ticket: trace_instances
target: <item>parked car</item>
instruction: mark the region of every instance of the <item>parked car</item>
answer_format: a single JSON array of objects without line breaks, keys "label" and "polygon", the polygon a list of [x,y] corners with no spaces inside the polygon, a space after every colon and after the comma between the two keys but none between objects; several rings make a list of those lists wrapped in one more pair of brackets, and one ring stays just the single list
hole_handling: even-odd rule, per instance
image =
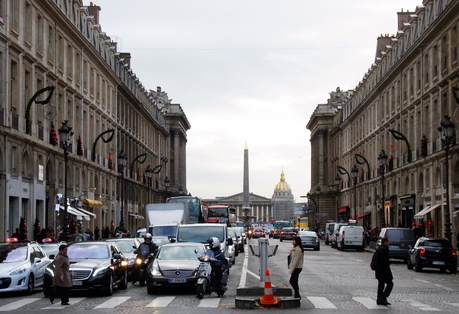
[{"label": "parked car", "polygon": [[[111,296],[115,285],[120,289],[126,289],[128,284],[127,271],[128,261],[119,248],[116,243],[105,241],[93,241],[91,242],[77,242],[69,244],[67,255],[68,255],[70,263],[70,271],[72,279],[72,285],[71,290],[80,290],[99,291],[106,295]],[[44,276],[44,295],[48,296],[53,286],[54,265],[52,262],[46,269]]]},{"label": "parked car", "polygon": [[127,267],[128,275],[128,281],[135,280],[137,279],[133,277],[133,275],[136,256],[134,252],[139,246],[141,242],[136,238],[117,238],[113,239],[107,239],[104,241],[116,243],[119,248],[124,256],[126,257],[128,263]]},{"label": "parked car", "polygon": [[300,231],[297,235],[301,238],[302,246],[305,248],[312,248],[316,251],[320,251],[320,240],[316,232],[312,231]]},{"label": "parked car", "polygon": [[149,294],[153,294],[156,290],[161,289],[166,287],[178,289],[185,287],[194,287],[196,283],[196,270],[200,263],[197,257],[205,256],[206,248],[204,244],[197,242],[178,242],[163,245],[159,248],[157,256],[153,262],[147,273],[147,290]]},{"label": "parked car", "polygon": [[343,251],[347,249],[356,249],[363,252],[365,247],[365,240],[364,229],[362,226],[354,225],[350,225],[346,226],[341,226],[336,240],[337,245],[337,249]]},{"label": "parked car", "polygon": [[339,231],[339,230],[342,226],[346,226],[350,224],[348,223],[339,223],[335,222],[329,224],[325,231],[325,238],[326,240],[328,236],[328,243],[329,241],[331,247],[333,248],[337,248],[337,238]]},{"label": "parked car", "polygon": [[415,235],[413,230],[408,228],[396,228],[389,227],[385,228],[382,228],[379,234],[378,239],[376,243],[376,249],[381,245],[381,240],[383,237],[387,237],[390,239],[389,252],[389,258],[394,259],[402,259],[405,263],[408,258],[408,251],[413,248],[416,241]]},{"label": "parked car", "polygon": [[445,272],[447,268],[453,274],[457,274],[457,253],[452,246],[449,240],[445,238],[430,238],[422,237],[418,239],[413,248],[408,251],[407,269],[412,269],[414,268],[416,272],[420,272],[424,268],[438,268],[443,272]]},{"label": "parked car", "polygon": [[28,294],[32,294],[35,288],[43,285],[43,277],[46,267],[52,262],[37,242],[31,243],[4,243],[0,244],[0,292],[24,291]]},{"label": "parked car", "polygon": [[297,236],[297,232],[295,228],[283,228],[281,232],[280,233],[280,239],[281,243],[283,240],[292,240],[293,238],[293,237]]},{"label": "parked car", "polygon": [[265,231],[262,229],[254,229],[253,236],[253,238],[261,238],[261,237],[265,238]]}]

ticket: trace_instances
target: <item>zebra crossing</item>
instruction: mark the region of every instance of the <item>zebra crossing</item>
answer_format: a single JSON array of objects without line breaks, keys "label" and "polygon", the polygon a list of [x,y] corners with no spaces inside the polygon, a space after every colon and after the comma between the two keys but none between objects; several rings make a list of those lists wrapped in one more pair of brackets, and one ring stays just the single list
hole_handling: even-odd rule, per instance
[{"label": "zebra crossing", "polygon": [[[83,297],[72,297],[70,300],[70,305],[66,306],[60,305],[59,299],[55,304],[50,304],[47,298],[40,298],[30,297],[8,303],[0,306],[0,312],[13,312],[16,310],[26,310],[29,306],[33,306],[34,310],[63,310],[67,308],[77,307],[82,301],[89,300],[94,303],[94,299]],[[395,310],[398,302],[403,302],[403,308],[407,305],[420,311],[429,311],[437,312],[446,310],[411,299],[407,299],[396,302],[390,307],[381,305],[377,305],[374,299],[365,297],[353,297],[352,300],[357,304],[364,307],[369,310],[386,310],[390,309]],[[340,308],[339,304],[333,303],[333,301],[325,297],[311,296],[307,296],[303,298],[301,308],[310,308],[328,310]],[[224,307],[231,308],[234,303],[233,299],[230,297],[219,298],[215,297],[208,297],[201,300],[191,302],[195,308],[213,308]],[[158,296],[148,301],[143,305],[146,309],[157,308],[166,308],[173,305],[176,299],[183,303],[183,296]],[[116,309],[117,307],[129,305],[129,301],[134,297],[130,296],[114,296],[107,299],[105,297],[102,303],[95,305],[92,309]],[[459,303],[445,303],[448,305],[459,308]],[[39,302],[43,303],[42,308]],[[186,305],[189,309],[190,304]]]}]

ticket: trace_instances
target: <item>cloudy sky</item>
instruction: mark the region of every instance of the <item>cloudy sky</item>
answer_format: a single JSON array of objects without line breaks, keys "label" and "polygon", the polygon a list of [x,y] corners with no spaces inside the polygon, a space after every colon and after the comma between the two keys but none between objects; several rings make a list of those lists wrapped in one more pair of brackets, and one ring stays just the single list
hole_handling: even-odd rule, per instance
[{"label": "cloudy sky", "polygon": [[118,43],[118,51],[131,53],[131,67],[146,88],[155,90],[159,85],[174,102],[181,104],[192,126],[188,133],[187,152],[187,189],[194,195],[206,198],[231,195],[242,192],[243,178],[243,153],[246,142],[249,149],[250,171],[250,192],[270,198],[283,170],[297,202],[306,201],[300,197],[310,190],[310,133],[305,127],[318,103],[326,103],[330,92],[339,87],[343,90],[354,89],[374,62],[377,37],[383,34],[395,34],[397,30],[397,11],[414,11],[422,0],[320,0],[134,0],[97,0],[92,2],[101,7],[100,22],[103,31]]}]

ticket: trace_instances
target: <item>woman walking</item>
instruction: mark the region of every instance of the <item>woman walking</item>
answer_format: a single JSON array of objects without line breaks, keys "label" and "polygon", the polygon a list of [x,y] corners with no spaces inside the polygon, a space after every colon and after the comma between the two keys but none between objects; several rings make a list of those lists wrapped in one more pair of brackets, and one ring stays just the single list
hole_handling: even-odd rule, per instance
[{"label": "woman walking", "polygon": [[294,290],[294,297],[301,299],[299,291],[298,279],[303,267],[303,255],[304,249],[302,245],[301,238],[299,237],[294,237],[292,241],[293,247],[290,251],[288,258],[288,263],[289,273],[291,276],[289,281],[292,286]]},{"label": "woman walking", "polygon": [[68,245],[59,245],[59,252],[54,261],[55,265],[54,271],[53,284],[54,288],[50,295],[50,302],[53,303],[56,293],[60,294],[61,300],[61,305],[69,305],[69,299],[70,287],[72,286],[72,282],[69,270],[69,259],[67,255]]}]

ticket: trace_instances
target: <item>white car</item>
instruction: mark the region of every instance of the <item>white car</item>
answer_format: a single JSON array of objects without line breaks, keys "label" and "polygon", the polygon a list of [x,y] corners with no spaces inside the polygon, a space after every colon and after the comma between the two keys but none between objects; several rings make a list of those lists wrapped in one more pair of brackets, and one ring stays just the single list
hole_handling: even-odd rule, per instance
[{"label": "white car", "polygon": [[43,284],[43,277],[46,267],[50,264],[50,260],[38,243],[33,242],[31,243],[0,243],[0,292],[24,291],[32,295],[34,288],[44,285]]}]

